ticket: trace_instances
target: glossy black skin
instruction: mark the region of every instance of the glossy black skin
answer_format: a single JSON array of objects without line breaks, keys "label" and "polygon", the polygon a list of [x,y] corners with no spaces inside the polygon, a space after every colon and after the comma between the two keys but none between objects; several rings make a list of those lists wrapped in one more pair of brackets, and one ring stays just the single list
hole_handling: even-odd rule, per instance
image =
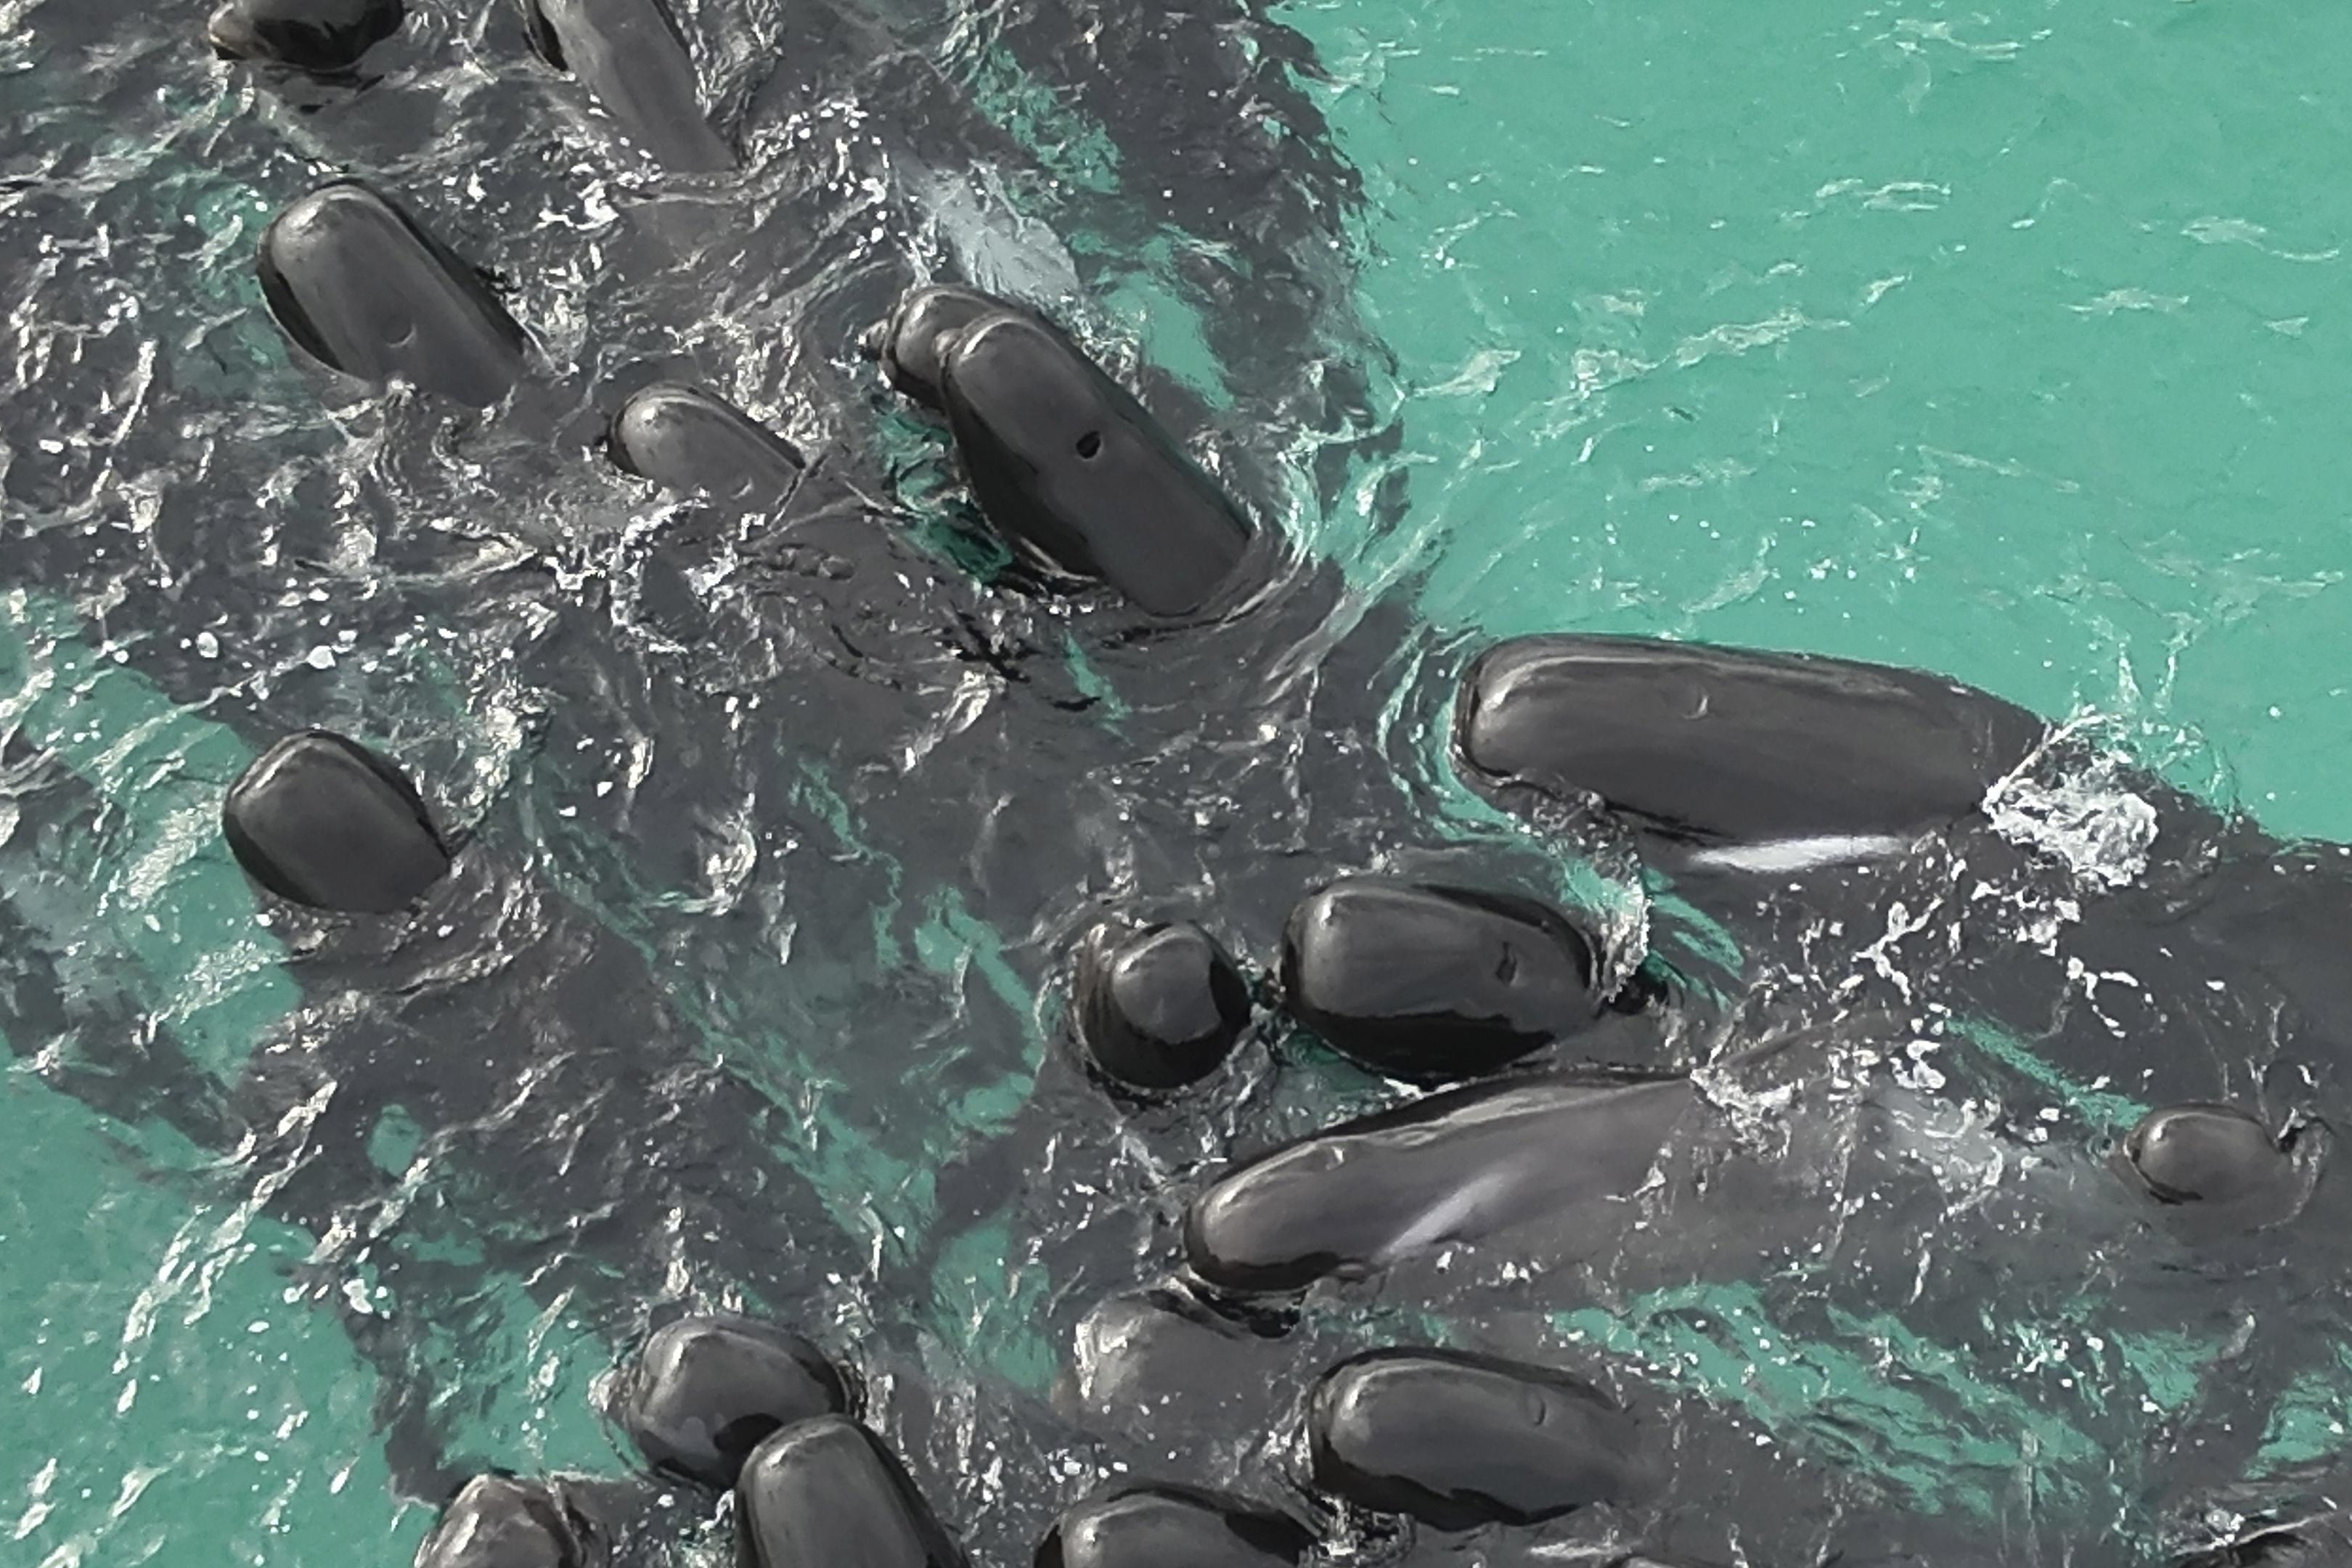
[{"label": "glossy black skin", "polygon": [[1078,1046],[1094,1069],[1116,1085],[1144,1091],[1175,1089],[1197,1082],[1221,1068],[1251,1020],[1249,988],[1232,957],[1209,931],[1190,921],[1150,926],[1118,940],[1103,932],[1081,948],[1072,984],[1072,1016]]},{"label": "glossy black skin", "polygon": [[875,327],[866,345],[881,364],[885,377],[894,390],[928,411],[945,414],[947,405],[942,370],[942,352],[950,336],[979,320],[1000,313],[1019,313],[1021,306],[979,290],[956,285],[925,285],[908,291],[887,319]]},{"label": "glossy black skin", "polygon": [[1978,811],[1990,786],[2021,763],[2047,733],[2040,718],[1989,695],[1922,673],[1812,657],[1696,647],[1643,638],[1558,634],[1509,640],[1483,653],[1464,678],[1455,712],[1456,763],[1472,782],[1504,794],[1517,786],[1571,800],[1592,795],[1661,847],[1697,850],[1812,839],[1912,839]]},{"label": "glossy black skin", "polygon": [[740,410],[698,387],[664,381],[638,390],[623,404],[614,421],[609,439],[611,453],[622,468],[673,491],[702,494],[721,504],[770,510],[789,501],[809,465],[798,448]]},{"label": "glossy black skin", "polygon": [[1302,900],[1286,924],[1281,962],[1281,987],[1289,1011],[1332,1048],[1387,1077],[1424,1083],[1457,1081],[1491,1073],[1552,1042],[1589,1028],[1606,1000],[1596,993],[1593,953],[1584,936],[1559,912],[1531,899],[1473,889],[1417,885],[1386,878],[1360,877],[1337,881]]},{"label": "glossy black skin", "polygon": [[1687,1079],[1629,1079],[1581,1072],[1501,1081],[1440,1093],[1308,1137],[1234,1168],[1196,1195],[1185,1217],[1185,1243],[1190,1269],[1213,1289],[1244,1293],[1300,1292],[1322,1278],[1369,1274],[1404,1258],[1627,1196],[1638,1188],[1696,1100]]},{"label": "glossy black skin", "polygon": [[1108,1297],[1089,1310],[1072,1333],[1068,1360],[1054,1392],[1055,1406],[1074,1422],[1132,1443],[1162,1478],[1180,1461],[1191,1467],[1177,1479],[1221,1483],[1227,1478],[1215,1469],[1217,1453],[1238,1435],[1274,1433],[1286,1421],[1297,1391],[1320,1366],[1350,1347],[1346,1342],[1322,1342],[1274,1313],[1249,1323],[1226,1301],[1212,1305],[1175,1283]]},{"label": "glossy black skin", "polygon": [[1307,1425],[1316,1486],[1366,1509],[1410,1516],[1441,1530],[1463,1531],[1495,1523],[1530,1525],[1595,1503],[1630,1501],[1646,1489],[1636,1458],[1642,1433],[1628,1414],[1593,1385],[1567,1373],[1484,1356],[1445,1351],[1380,1351],[1342,1362],[1321,1379],[1310,1397]]},{"label": "glossy black skin", "polygon": [[419,1549],[415,1568],[604,1568],[612,1559],[612,1541],[607,1528],[584,1510],[566,1488],[496,1474],[486,1474],[470,1480],[449,1504],[435,1530]]},{"label": "glossy black skin", "polygon": [[818,1415],[845,1414],[850,1407],[849,1389],[841,1372],[807,1339],[761,1321],[730,1314],[700,1314],[668,1323],[647,1337],[616,1390],[614,1415],[652,1468],[720,1491],[732,1487],[751,1452],[778,1427]]},{"label": "glossy black skin", "polygon": [[2223,1105],[2168,1106],[2151,1112],[2132,1130],[2124,1151],[2129,1165],[2152,1196],[2166,1204],[2231,1205],[2290,1203],[2300,1184],[2291,1158],[2260,1119],[2241,1109]]},{"label": "glossy black skin", "polygon": [[341,75],[352,71],[371,47],[399,31],[404,18],[404,0],[228,0],[211,14],[205,28],[206,42],[223,58],[261,60],[323,76]]},{"label": "glossy black skin", "polygon": [[941,378],[958,455],[980,510],[1009,544],[1052,570],[1107,584],[1150,615],[1175,617],[1198,613],[1232,583],[1248,551],[1253,531],[1237,506],[1134,397],[1058,331],[1027,314],[1009,313],[974,321],[943,340]]},{"label": "glossy black skin", "polygon": [[398,379],[464,405],[486,408],[505,397],[523,372],[529,339],[478,273],[391,198],[357,181],[339,180],[324,184],[282,211],[269,225],[260,242],[258,267],[263,293],[280,328],[308,354],[331,369],[377,385]]},{"label": "glossy black skin", "polygon": [[680,29],[659,0],[523,0],[532,47],[551,65],[577,76],[635,144],[673,174],[698,174],[726,172],[738,165],[735,152],[712,128],[700,102],[700,85]]},{"label": "glossy black skin", "polygon": [[1089,1499],[1065,1511],[1035,1552],[1034,1568],[1278,1568],[1299,1563],[1314,1542],[1312,1534],[1296,1521],[1238,1498],[1164,1484],[1122,1487]]},{"label": "glossy black skin", "polygon": [[384,913],[406,908],[448,873],[452,855],[418,792],[395,764],[350,739],[320,730],[289,736],[257,758],[230,791],[223,805],[222,828],[239,863],[253,879],[274,894],[315,908],[352,913]]},{"label": "glossy black skin", "polygon": [[964,1556],[936,1519],[898,1461],[869,1430],[843,1415],[824,1415],[781,1429],[759,1447],[746,1463],[737,1487],[738,1568],[963,1568]]}]

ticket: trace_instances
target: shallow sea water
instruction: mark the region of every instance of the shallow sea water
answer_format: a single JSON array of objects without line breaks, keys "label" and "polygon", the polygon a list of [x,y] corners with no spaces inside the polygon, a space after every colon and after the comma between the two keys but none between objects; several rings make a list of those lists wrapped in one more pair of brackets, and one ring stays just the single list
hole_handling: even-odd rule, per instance
[{"label": "shallow sea water", "polygon": [[[736,567],[698,560],[674,579],[649,574],[667,514],[595,471],[572,434],[593,398],[551,401],[568,466],[498,423],[383,404],[293,366],[262,313],[249,257],[260,223],[326,168],[356,168],[400,186],[514,285],[522,315],[558,363],[601,374],[633,358],[672,355],[798,433],[889,447],[899,501],[929,538],[951,535],[945,485],[912,422],[844,421],[799,382],[806,346],[778,327],[876,252],[1069,310],[1105,352],[1172,374],[1206,409],[1203,440],[1312,553],[1424,627],[1381,672],[1400,693],[1481,638],[1547,629],[1625,630],[1884,660],[1947,673],[2098,733],[2282,836],[2351,838],[2352,627],[2339,616],[2351,460],[2340,369],[2352,345],[2352,198],[2333,155],[2352,136],[2352,16],[2340,6],[2218,4],[1286,5],[1320,68],[1301,75],[1361,205],[1291,236],[1339,288],[1302,331],[1353,364],[1349,412],[1301,414],[1301,342],[1218,334],[1219,216],[1140,184],[1080,94],[988,40],[995,12],[877,13],[871,23],[940,65],[1003,133],[994,184],[859,138],[908,114],[884,82],[764,98],[762,52],[787,50],[793,12],[704,4],[683,10],[721,105],[751,140],[743,185],[698,195],[684,215],[502,18],[421,10],[384,80],[313,114],[248,71],[204,58],[194,14],[1,5],[0,98],[10,108],[0,252],[10,258],[5,524],[12,565],[0,574],[0,1135],[21,1152],[0,1203],[0,1561],[404,1563],[441,1466],[622,1474],[592,1387],[661,1292],[768,1306],[866,1355],[882,1420],[986,1561],[1024,1554],[1057,1500],[1118,1462],[1031,1407],[1045,1399],[1076,1316],[1166,1267],[1167,1194],[1230,1144],[1304,1128],[1381,1089],[1310,1055],[1260,1053],[1197,1127],[1154,1126],[1131,1141],[1063,1086],[1037,1090],[1069,932],[1091,910],[1179,889],[1266,958],[1269,895],[1211,863],[1119,841],[1097,883],[998,930],[1019,891],[973,882],[946,836],[889,841],[880,822],[950,826],[1027,761],[893,816],[822,761],[779,763],[754,700],[790,661],[694,657],[740,607]],[[788,1229],[806,1256],[731,1268],[734,1255],[679,1220],[675,1236],[627,1233],[633,1213],[561,1152],[611,1131],[570,1120],[560,1047],[502,1115],[547,1123],[511,1214],[466,1123],[373,1106],[363,1201],[304,1209],[222,1093],[272,1031],[341,1027],[299,962],[324,941],[300,922],[261,923],[213,829],[219,792],[275,730],[312,721],[362,733],[410,762],[451,816],[519,871],[445,913],[494,984],[513,954],[576,940],[636,954],[660,1016],[662,1129],[751,1084],[781,1168],[815,1195]],[[2179,1454],[2237,1325],[2109,1321],[2099,1301],[1987,1292],[1975,1318],[1923,1326],[1751,1280],[1579,1300],[1515,1297],[1553,1346],[1595,1348],[1748,1426],[1761,1441],[1997,1536],[2015,1561],[2130,1561],[2154,1550]],[[1500,833],[1434,758],[1428,713],[1401,695],[1371,760],[1401,770],[1400,813],[1334,831],[1360,863]],[[2352,1377],[2333,1295],[2291,1309],[2323,1352],[2251,1416],[2254,1469],[2324,1459],[2341,1433]],[[827,157],[839,228],[760,270],[763,231],[706,209],[790,215],[793,158]],[[2129,1107],[2006,1058],[2004,1079],[2063,1139],[2108,1131]],[[1049,617],[990,626],[1116,693],[1143,665]],[[1476,1330],[1400,1297],[1332,1303],[1317,1322],[1335,1341]],[[1107,786],[1107,820],[1154,817],[1155,771]],[[1210,1457],[1204,1479],[1280,1464],[1279,1436]],[[1170,690],[1132,700],[1168,755],[1201,738],[1166,719]],[[1107,753],[1073,721],[1045,742],[1094,766]],[[486,1040],[529,1034],[533,1004],[488,1012]],[[1213,816],[1226,780],[1205,766],[1183,805]],[[1247,711],[1184,669],[1178,696]],[[723,1556],[716,1534],[682,1533],[679,1556]]]}]

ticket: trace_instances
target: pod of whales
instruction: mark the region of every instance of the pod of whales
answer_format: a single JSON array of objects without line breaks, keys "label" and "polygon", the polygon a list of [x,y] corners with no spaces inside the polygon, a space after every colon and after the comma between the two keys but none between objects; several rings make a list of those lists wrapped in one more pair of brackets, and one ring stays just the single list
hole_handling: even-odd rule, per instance
[{"label": "pod of whales", "polygon": [[[1972,813],[2043,732],[2031,714],[1926,677],[1826,661],[1580,637],[1496,649],[1465,689],[1456,742],[1465,771],[1516,805],[1526,789],[1601,803],[1631,822],[1659,862],[1759,868],[1884,855]],[[1223,1291],[1284,1294],[1521,1226],[1619,1213],[1698,1104],[1690,1079],[1588,1072],[1480,1084],[1343,1123],[1223,1171],[1189,1205],[1183,1243],[1196,1275]],[[1237,599],[1245,557],[1265,540],[1242,506],[1142,405],[1038,311],[971,290],[931,288],[906,297],[881,342],[885,375],[910,400],[945,414],[975,500],[995,531],[1046,574],[1100,580],[1149,616],[1180,620]],[[1284,944],[1280,986],[1296,1018],[1357,1059],[1402,1079],[1475,1078],[1562,1039],[1603,1055],[1613,1049],[1588,941],[1554,911],[1481,895],[1348,880],[1309,896]],[[961,1557],[887,1445],[847,1418],[842,1376],[792,1335],[698,1319],[649,1338],[619,1416],[650,1465],[716,1487],[741,1479],[738,1520],[748,1568],[824,1556],[910,1566]],[[1538,1521],[1638,1491],[1629,1422],[1585,1384],[1533,1368],[1417,1352],[1335,1368],[1309,1402],[1315,1483],[1360,1507],[1416,1517],[1440,1529]],[[262,276],[272,310],[300,347],[331,368],[488,407],[521,375],[529,342],[474,271],[384,196],[340,184],[297,204],[263,241]],[[495,982],[527,986],[542,959],[574,994],[523,1012],[552,1099],[633,1100],[679,1146],[703,1133],[675,1187],[689,1191],[708,1169],[764,1176],[765,1124],[730,1091],[709,1116],[637,1089],[683,1061],[621,940],[598,941],[541,894],[513,894],[537,949]],[[345,742],[310,736],[319,784],[241,781],[223,816],[236,858],[269,892],[334,910],[395,913],[460,868],[399,771]],[[1129,1087],[1165,1089],[1211,1077],[1249,1019],[1243,969],[1198,927],[1171,923],[1102,951],[1078,978],[1072,1019],[1097,1068]],[[659,163],[682,174],[729,167],[674,21],[652,0],[530,5],[534,37]],[[345,1073],[331,1116],[288,1167],[289,1206],[340,1224],[347,1198],[299,1207],[349,1155],[351,1100],[379,1109],[387,1087],[439,1097],[427,1137],[467,1136],[509,1066],[458,1059],[497,1032],[450,1026],[458,986],[422,962],[400,970],[331,947],[317,966],[389,993],[413,983],[439,1025],[385,1036],[415,1067]],[[669,382],[635,395],[613,421],[614,457],[665,489],[771,510],[798,500],[807,466],[790,444],[698,387]],[[2144,1121],[2122,1156],[2151,1198],[2175,1207],[2225,1207],[2276,1191],[2285,1156],[2263,1122],[2228,1109],[2178,1105]],[[808,529],[811,570],[787,574],[786,594],[864,630],[895,597],[919,633],[841,638],[866,684],[906,683],[904,656],[945,620],[863,530],[887,522],[854,507]],[[1299,1557],[1304,1532],[1238,1530],[1239,1506],[1150,1487],[1073,1510],[1048,1540],[1055,1558]],[[600,1563],[608,1549],[562,1486],[488,1477],[467,1487],[428,1546],[427,1568]],[[730,1279],[793,1232],[772,1213],[795,1203],[751,1183],[721,1213]],[[1158,1338],[1207,1356],[1239,1344],[1225,1320],[1168,1312],[1089,1319],[1099,1338]],[[1213,326],[1223,337],[1278,315],[1314,281],[1294,271]],[[614,1201],[598,1240],[669,1222],[667,1187]],[[625,1054],[564,1036],[583,1016],[643,1052],[646,1079],[610,1073]],[[1015,879],[989,888],[995,913],[1042,921],[1034,886]],[[1302,886],[1358,863],[1301,831]],[[402,1060],[362,1028],[332,1037],[336,1055]],[[580,1168],[633,1168],[614,1142],[585,1137]],[[1033,875],[1049,888],[1074,860],[1048,845]],[[828,716],[841,732],[860,730],[881,701]],[[1014,847],[990,865],[1022,862],[1021,825],[987,826]],[[1154,733],[1139,726],[1119,744],[1148,752]],[[293,62],[293,45],[240,49]],[[1057,752],[1033,767],[1083,773]],[[1106,1353],[1093,1392],[1118,1383]],[[938,817],[969,831],[952,796]],[[1179,709],[1202,691],[1171,680]]]},{"label": "pod of whales", "polygon": [[1379,878],[1352,878],[1333,883],[1299,903],[1285,927],[1281,963],[1282,988],[1294,1015],[1328,1045],[1365,1066],[1396,1079],[1438,1083],[1489,1074],[1540,1047],[1589,1027],[1601,1010],[1594,955],[1586,939],[1559,911],[1523,897],[1454,888],[1417,886]]}]

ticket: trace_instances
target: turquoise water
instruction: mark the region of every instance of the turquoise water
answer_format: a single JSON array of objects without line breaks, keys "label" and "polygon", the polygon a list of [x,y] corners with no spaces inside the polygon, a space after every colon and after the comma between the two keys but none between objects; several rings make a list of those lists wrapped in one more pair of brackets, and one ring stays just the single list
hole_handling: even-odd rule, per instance
[{"label": "turquoise water", "polygon": [[[1362,584],[1409,592],[1433,624],[1483,637],[1559,627],[1644,631],[1880,659],[1940,670],[2051,713],[2094,712],[2143,755],[2284,833],[2352,837],[2335,769],[2351,757],[2341,604],[2352,192],[2336,173],[2352,121],[2339,81],[2352,16],[2328,5],[2043,4],[1894,11],[1792,1],[1776,5],[1287,5],[1325,63],[1316,91],[1365,185],[1360,309],[1396,359],[1381,397],[1403,418],[1411,507],[1401,531],[1376,535],[1366,501],[1301,530]],[[42,1081],[83,1044],[66,1030],[0,1080],[0,1137],[36,1155],[0,1201],[0,1560],[33,1564],[404,1563],[429,1521],[394,1500],[371,1415],[373,1374],[320,1298],[395,1318],[402,1304],[361,1280],[309,1278],[310,1240],[261,1219],[203,1151],[148,1121],[102,1118]],[[209,805],[244,761],[240,745],[111,665],[102,626],[17,595],[0,670],[14,776],[74,794],[78,812],[9,816],[0,885],[15,919],[121,1029],[157,1018],[217,1078],[289,1001],[270,937],[210,835]],[[2065,1424],[2068,1399],[1864,1323],[1790,1354],[1738,1291],[1562,1325],[1638,1355],[1686,1357],[1706,1393],[1764,1410],[1801,1438],[1818,1411],[1864,1435],[1841,1455],[1930,1502],[1955,1461],[1997,1473],[2025,1450],[2094,1473]],[[465,1437],[520,1469],[622,1468],[587,1404],[611,1348],[493,1279],[478,1308],[498,1352],[469,1363]],[[2105,1398],[2174,1408],[2210,1346],[2114,1340],[2097,1352]],[[2321,1452],[2344,1407],[2324,1382],[2300,1390],[2277,1416],[2280,1455]],[[1033,1382],[1039,1350],[975,1301],[972,1362]],[[1181,308],[1137,322],[1151,358],[1200,375],[1199,330]],[[1923,1370],[1931,1394],[1866,1398],[1888,1362]],[[48,1027],[28,982],[10,972],[10,1035]],[[987,952],[947,909],[926,926],[947,950]]]},{"label": "turquoise water", "polygon": [[2283,835],[2347,836],[2352,809],[2338,784],[2352,704],[2352,626],[2340,612],[2347,479],[2343,397],[2352,193],[2326,172],[2352,120],[2332,78],[2352,16],[2318,3],[2252,9],[2151,0],[2151,4],[1292,6],[1330,67],[1329,110],[1373,201],[1365,309],[1399,359],[1412,463],[1412,524],[1380,568],[1428,576],[1421,600],[1433,621],[1495,635],[1580,626],[1834,653],[1938,669],[2053,714],[2095,709],[2210,775]]}]

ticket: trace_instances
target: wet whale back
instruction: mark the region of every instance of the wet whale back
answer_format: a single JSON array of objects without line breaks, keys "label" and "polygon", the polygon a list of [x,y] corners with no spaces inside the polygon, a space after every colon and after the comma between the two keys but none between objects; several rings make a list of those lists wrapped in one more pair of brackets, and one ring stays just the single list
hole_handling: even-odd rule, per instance
[{"label": "wet whale back", "polygon": [[229,792],[223,807],[223,829],[240,865],[269,891],[309,906],[351,912],[390,912],[408,904],[449,871],[450,853],[415,785],[391,763],[346,738],[324,731],[289,736],[255,761]]},{"label": "wet whale back", "polygon": [[1993,697],[1927,674],[1821,658],[1699,647],[1631,637],[1570,635],[1527,637],[1501,644],[1480,658],[1464,682],[1456,711],[1456,760],[1475,781],[1572,796],[1590,795],[1660,837],[1704,847],[1912,837],[1975,811],[1990,785],[2024,761],[2046,731],[2038,717]]},{"label": "wet whale back", "polygon": [[1594,1503],[1627,1500],[1639,1486],[1631,1460],[1639,1433],[1632,1418],[1591,1385],[1567,1374],[1463,1352],[1381,1351],[1349,1359],[1327,1374],[1311,1396],[1308,1426],[1317,1484],[1366,1507],[1412,1515],[1443,1530],[1465,1530],[1489,1523],[1532,1523]]},{"label": "wet whale back", "polygon": [[1236,1499],[1165,1484],[1119,1488],[1066,1510],[1037,1551],[1034,1568],[1280,1568],[1301,1562],[1313,1539],[1297,1522]]},{"label": "wet whale back", "polygon": [[1335,1049],[1390,1077],[1443,1082],[1490,1072],[1555,1039],[1591,1025],[1601,1008],[1590,944],[1559,912],[1529,899],[1471,889],[1421,886],[1378,877],[1344,878],[1300,902],[1286,925],[1282,962],[1283,987],[1293,1014]]},{"label": "wet whale back", "polygon": [[527,336],[476,272],[389,198],[356,180],[329,183],[287,208],[264,232],[258,263],[264,295],[281,328],[307,353],[328,367],[377,384],[398,378],[472,406],[489,406],[504,396],[522,372]]},{"label": "wet whale back", "polygon": [[945,1533],[900,1462],[869,1430],[842,1415],[822,1415],[783,1427],[754,1451],[745,1464],[736,1492],[740,1568],[795,1568],[821,1563],[832,1568],[964,1568],[963,1554]]},{"label": "wet whale back", "polygon": [[533,47],[551,64],[578,77],[633,142],[669,171],[687,174],[721,172],[736,166],[735,153],[712,128],[700,104],[698,79],[677,24],[656,0],[524,0]]},{"label": "wet whale back", "polygon": [[976,500],[991,522],[1011,542],[1061,572],[1104,581],[1152,615],[1182,616],[1200,610],[1235,571],[1247,549],[1252,532],[1233,500],[1190,458],[1139,401],[1060,334],[1031,316],[1010,312],[975,321],[944,342],[941,374],[950,425]]},{"label": "wet whale back", "polygon": [[622,467],[668,489],[689,493],[700,491],[721,502],[755,506],[781,505],[795,489],[807,463],[798,449],[739,410],[694,386],[662,382],[632,395],[614,419],[611,437],[612,453]]},{"label": "wet whale back", "polygon": [[372,47],[397,32],[404,18],[404,0],[226,0],[209,17],[205,37],[216,53],[226,58],[266,60],[320,75],[348,73]]},{"label": "wet whale back", "polygon": [[1695,1095],[1685,1078],[1638,1079],[1572,1074],[1483,1085],[1437,1095],[1318,1133],[1244,1163],[1201,1192],[1185,1217],[1190,1267],[1221,1290],[1268,1293],[1302,1290],[1322,1277],[1374,1269],[1452,1241],[1470,1241],[1588,1202],[1623,1198],[1642,1184]]}]

